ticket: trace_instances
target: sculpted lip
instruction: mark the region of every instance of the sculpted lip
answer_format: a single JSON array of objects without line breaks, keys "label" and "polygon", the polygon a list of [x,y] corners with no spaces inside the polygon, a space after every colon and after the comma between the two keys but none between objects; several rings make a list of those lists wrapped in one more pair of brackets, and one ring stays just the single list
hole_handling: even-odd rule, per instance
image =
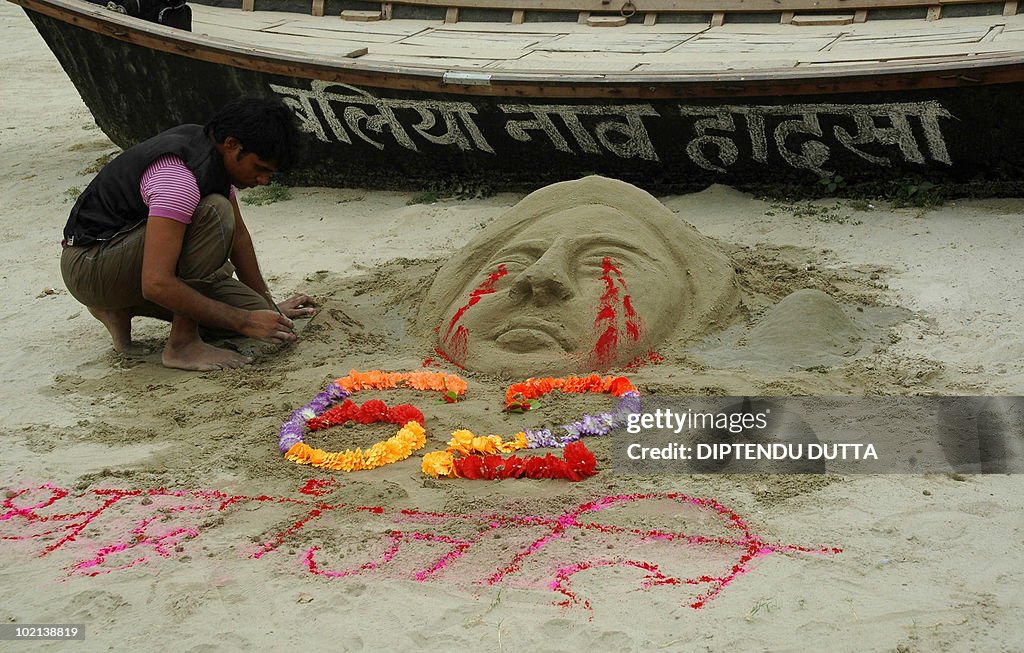
[{"label": "sculpted lip", "polygon": [[544,341],[553,341],[565,351],[573,351],[574,346],[563,334],[561,329],[557,325],[544,320],[533,318],[518,318],[505,323],[494,332],[495,340],[498,344],[518,350],[539,348],[548,343]]}]

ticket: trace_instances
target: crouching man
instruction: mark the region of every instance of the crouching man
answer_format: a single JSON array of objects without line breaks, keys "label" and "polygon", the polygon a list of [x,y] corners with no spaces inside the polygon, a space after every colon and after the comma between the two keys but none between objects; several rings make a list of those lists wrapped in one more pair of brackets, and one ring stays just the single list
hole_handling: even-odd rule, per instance
[{"label": "crouching man", "polygon": [[140,350],[131,340],[131,321],[134,316],[148,316],[171,321],[171,330],[161,356],[164,366],[189,370],[207,370],[242,367],[252,361],[237,352],[207,344],[200,338],[200,327],[213,332],[242,335],[275,344],[296,340],[292,319],[313,314],[312,299],[299,293],[276,306],[261,273],[255,251],[236,199],[235,189],[268,184],[274,172],[285,169],[294,160],[298,135],[290,110],[279,100],[246,97],[228,104],[204,126],[191,124],[174,127],[123,152],[104,167],[77,200],[65,227],[60,271],[68,289],[110,332],[115,350],[127,354]]}]

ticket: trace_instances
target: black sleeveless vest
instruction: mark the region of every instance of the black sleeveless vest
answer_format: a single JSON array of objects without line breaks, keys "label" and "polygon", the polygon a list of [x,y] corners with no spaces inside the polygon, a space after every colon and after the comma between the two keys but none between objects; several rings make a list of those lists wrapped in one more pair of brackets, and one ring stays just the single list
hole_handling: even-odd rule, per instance
[{"label": "black sleeveless vest", "polygon": [[109,239],[138,227],[148,219],[148,208],[142,199],[139,187],[143,173],[156,159],[169,154],[178,155],[197,179],[201,198],[214,193],[229,196],[230,182],[221,157],[201,125],[187,124],[173,128],[128,149],[114,159],[103,168],[80,196],[72,209],[63,233],[67,245],[82,246]]}]

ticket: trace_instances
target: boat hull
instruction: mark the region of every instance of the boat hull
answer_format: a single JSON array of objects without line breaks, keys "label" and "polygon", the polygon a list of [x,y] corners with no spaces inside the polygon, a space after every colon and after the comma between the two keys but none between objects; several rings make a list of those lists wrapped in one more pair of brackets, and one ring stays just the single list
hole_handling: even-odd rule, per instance
[{"label": "boat hull", "polygon": [[617,98],[613,88],[585,98],[532,85],[535,93],[495,94],[479,72],[450,77],[431,90],[410,90],[382,72],[379,86],[367,75],[349,82],[330,71],[318,76],[316,67],[292,66],[293,75],[196,58],[187,47],[176,53],[140,45],[115,32],[102,33],[25,8],[29,16],[90,108],[100,128],[118,145],[125,148],[176,124],[204,121],[225,102],[242,95],[278,95],[292,107],[303,126],[304,162],[286,176],[287,183],[344,187],[433,187],[445,190],[523,190],[592,173],[619,178],[657,192],[687,191],[719,183],[754,189],[770,186],[808,190],[913,182],[920,179],[1007,194],[1019,194],[1024,173],[1024,133],[1015,108],[1024,86],[1021,82],[984,83],[985,73],[961,74],[955,85],[916,88],[912,77],[893,90],[865,91],[865,80],[851,80],[846,93],[841,79],[822,92],[785,93],[794,84],[779,82],[777,95],[770,81],[760,83],[758,92],[739,85],[733,97],[721,84],[712,92],[693,92],[682,82],[670,89],[651,86],[648,98],[634,83]]}]

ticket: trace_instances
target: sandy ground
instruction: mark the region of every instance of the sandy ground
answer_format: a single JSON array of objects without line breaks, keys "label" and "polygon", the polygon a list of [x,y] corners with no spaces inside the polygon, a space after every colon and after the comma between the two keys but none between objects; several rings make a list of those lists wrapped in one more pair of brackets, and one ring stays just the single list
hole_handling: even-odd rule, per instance
[{"label": "sandy ground", "polygon": [[[198,374],[164,369],[156,355],[133,361],[113,355],[106,332],[64,290],[58,267],[60,233],[74,194],[88,183],[90,163],[116,149],[95,126],[86,107],[20,8],[0,5],[0,280],[4,310],[0,426],[4,443],[0,529],[0,621],[86,624],[85,642],[17,644],[17,650],[249,650],[253,649],[386,650],[971,651],[1023,650],[1021,476],[901,475],[879,476],[619,476],[606,471],[583,483],[434,481],[421,475],[417,458],[370,472],[330,474],[286,463],[276,450],[279,423],[330,380],[353,369],[415,370],[432,351],[410,324],[430,278],[444,257],[520,199],[518,195],[407,206],[411,194],[350,189],[294,188],[290,201],[243,209],[274,292],[307,291],[324,303],[297,343],[279,351],[243,343],[258,359],[243,371]],[[959,201],[933,210],[855,209],[845,200],[783,206],[715,186],[701,193],[660,199],[734,257],[746,295],[745,316],[729,330],[696,346],[665,348],[665,361],[630,373],[647,394],[1024,395],[1022,200]],[[810,286],[871,317],[865,347],[855,356],[794,369],[781,354],[742,362],[733,345],[786,294]],[[420,405],[427,418],[429,451],[440,448],[453,428],[498,432],[605,408],[601,397],[558,400],[554,414],[511,418],[501,413],[502,380],[469,373],[468,399],[451,407],[410,391],[388,394]],[[136,320],[137,337],[159,349],[168,330],[164,323]],[[712,540],[642,538],[650,530],[702,535]],[[600,512],[578,506],[608,496],[628,497]],[[363,446],[388,430],[345,431]]]}]

